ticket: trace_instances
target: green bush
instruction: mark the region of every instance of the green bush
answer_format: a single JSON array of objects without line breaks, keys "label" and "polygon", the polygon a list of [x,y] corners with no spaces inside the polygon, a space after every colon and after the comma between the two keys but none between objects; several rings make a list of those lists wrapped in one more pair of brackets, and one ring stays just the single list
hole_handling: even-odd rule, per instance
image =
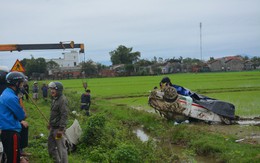
[{"label": "green bush", "polygon": [[131,162],[134,163],[141,162],[140,159],[141,159],[140,152],[134,145],[130,144],[125,144],[123,143],[119,145],[116,149],[113,154],[113,162],[127,163]]},{"label": "green bush", "polygon": [[82,141],[84,144],[92,146],[93,145],[98,145],[101,141],[102,137],[104,133],[105,123],[105,116],[101,114],[97,114],[89,118],[89,122],[88,120],[85,130],[83,132]]},{"label": "green bush", "polygon": [[103,148],[99,147],[95,148],[91,151],[89,155],[89,160],[90,158],[91,162],[108,162],[108,157],[105,150]]},{"label": "green bush", "polygon": [[37,139],[34,139],[29,141],[29,146],[30,148],[26,150],[30,153],[34,153],[32,154],[34,155],[30,156],[30,162],[38,162],[40,163],[49,162],[53,161],[49,157],[47,146],[47,139],[45,138],[41,138]]}]

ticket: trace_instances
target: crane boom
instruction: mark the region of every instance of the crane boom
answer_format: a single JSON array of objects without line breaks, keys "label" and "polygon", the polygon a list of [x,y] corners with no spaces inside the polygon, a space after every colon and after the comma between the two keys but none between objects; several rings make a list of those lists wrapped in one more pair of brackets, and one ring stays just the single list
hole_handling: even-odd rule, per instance
[{"label": "crane boom", "polygon": [[84,53],[84,44],[74,44],[74,42],[72,41],[69,43],[64,43],[60,42],[59,44],[8,44],[0,45],[0,51],[14,51],[31,50],[39,50],[56,49],[71,49],[78,48],[81,50],[78,52],[83,53]]}]

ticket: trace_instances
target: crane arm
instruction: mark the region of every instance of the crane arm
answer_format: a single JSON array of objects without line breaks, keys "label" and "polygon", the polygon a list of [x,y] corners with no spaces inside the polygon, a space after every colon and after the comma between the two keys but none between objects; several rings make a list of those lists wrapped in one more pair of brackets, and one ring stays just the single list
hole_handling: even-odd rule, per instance
[{"label": "crane arm", "polygon": [[78,48],[81,50],[78,52],[83,53],[84,53],[84,44],[74,44],[74,42],[72,41],[69,43],[65,44],[61,42],[58,44],[8,44],[0,45],[0,51],[14,51],[31,50],[39,50],[56,49],[71,49]]}]

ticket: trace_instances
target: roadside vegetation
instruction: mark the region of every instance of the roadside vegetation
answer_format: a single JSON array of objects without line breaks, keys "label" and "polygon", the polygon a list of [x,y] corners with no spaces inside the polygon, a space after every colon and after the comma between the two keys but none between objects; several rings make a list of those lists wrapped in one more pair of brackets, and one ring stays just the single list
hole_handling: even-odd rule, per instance
[{"label": "roadside vegetation", "polygon": [[[163,76],[146,76],[144,77],[93,78],[88,79],[62,80],[65,90],[65,94],[68,98],[70,102],[70,112],[75,111],[79,114],[77,115],[70,113],[68,128],[75,119],[79,120],[83,132],[80,143],[74,152],[70,153],[69,158],[69,162],[77,163],[88,162],[258,162],[260,159],[260,138],[256,139],[251,137],[260,137],[260,126],[218,125],[211,125],[201,122],[175,125],[175,123],[167,120],[154,112],[152,108],[147,105],[149,92],[154,86],[158,86],[159,82]],[[190,89],[195,92],[214,98],[233,103],[236,107],[236,115],[246,117],[260,117],[260,71],[251,71],[249,72],[204,73],[192,74],[174,74],[168,75],[172,80],[172,82]],[[35,162],[40,163],[51,162],[48,155],[47,148],[47,141],[48,131],[46,126],[46,122],[32,102],[24,102],[29,116],[27,120],[30,124],[29,133],[29,146],[25,150],[31,153],[30,162]],[[84,112],[80,110],[80,96],[84,91],[82,82],[87,82],[92,96],[91,117],[84,116]],[[37,106],[46,117],[49,117],[50,103],[50,98],[47,102],[42,99],[37,102]],[[148,141],[141,141],[134,132],[137,128],[143,131],[150,137]],[[39,81],[39,87],[43,82],[47,83],[50,81]],[[238,139],[247,138],[243,141],[237,142]]]}]

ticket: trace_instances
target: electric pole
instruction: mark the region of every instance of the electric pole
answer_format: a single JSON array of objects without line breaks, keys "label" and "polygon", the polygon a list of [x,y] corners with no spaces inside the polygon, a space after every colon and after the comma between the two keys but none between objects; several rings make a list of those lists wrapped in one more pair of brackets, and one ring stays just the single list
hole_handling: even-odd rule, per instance
[{"label": "electric pole", "polygon": [[200,50],[201,62],[202,60],[202,23],[200,21]]}]

